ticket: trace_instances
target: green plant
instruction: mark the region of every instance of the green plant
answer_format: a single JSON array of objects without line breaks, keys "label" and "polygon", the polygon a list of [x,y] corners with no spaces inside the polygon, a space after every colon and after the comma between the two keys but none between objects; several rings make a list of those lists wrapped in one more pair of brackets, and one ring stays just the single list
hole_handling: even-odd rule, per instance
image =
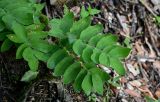
[{"label": "green plant", "polygon": [[[89,95],[92,91],[98,93],[102,95],[103,93],[103,84],[109,80],[110,79],[110,75],[102,70],[100,67],[96,67],[100,64],[105,66],[109,68],[110,67],[114,69],[119,75],[123,75],[125,74],[125,70],[123,65],[120,60],[124,58],[129,54],[130,50],[131,49],[120,46],[117,42],[118,39],[117,36],[109,34],[102,34],[103,29],[103,25],[97,25],[91,26],[91,20],[90,16],[85,17],[81,19],[78,21],[72,21],[74,20],[73,15],[70,11],[61,19],[54,19],[50,21],[50,25],[51,29],[48,35],[58,38],[58,43],[65,49],[68,54],[67,56],[64,51],[58,51],[54,53],[48,61],[47,64],[49,68],[54,69],[54,75],[59,76],[63,75],[63,80],[65,84],[67,84],[73,82],[74,89],[79,92],[82,88],[86,94]],[[71,62],[71,57],[68,61],[67,57],[69,56],[74,58],[73,62]],[[62,66],[66,66],[65,68]],[[60,63],[56,63],[59,62],[60,60]],[[68,66],[65,65],[67,64]]]},{"label": "green plant", "polygon": [[155,19],[157,25],[160,26],[160,16],[156,16]]},{"label": "green plant", "polygon": [[[78,92],[82,90],[88,95],[92,92],[96,92],[102,95],[103,93],[103,87],[105,83],[108,83],[108,80],[113,78],[101,68],[100,65],[106,66],[107,68],[111,68],[117,72],[120,76],[125,74],[125,69],[121,61],[121,60],[128,56],[131,49],[120,46],[117,41],[118,37],[114,35],[110,34],[103,34],[103,25],[91,25],[91,15],[83,16],[81,20],[75,21],[73,13],[68,10],[65,11],[65,15],[60,19],[53,19],[49,21],[49,25],[50,29],[49,32],[44,29],[48,22],[48,20],[43,14],[42,16],[40,12],[43,6],[39,4],[34,4],[34,2],[29,2],[26,0],[18,0],[10,6],[15,5],[17,9],[17,5],[21,7],[19,3],[24,3],[24,11],[16,11],[17,15],[23,12],[29,14],[28,18],[21,19],[24,17],[18,16],[15,21],[15,18],[10,20],[7,24],[3,19],[4,15],[0,19],[4,24],[1,31],[6,30],[10,32],[6,34],[3,33],[4,38],[8,40],[10,43],[4,41],[0,49],[9,49],[12,44],[17,46],[16,56],[17,60],[22,58],[27,61],[30,68],[30,70],[26,72],[21,80],[24,81],[29,81],[34,79],[38,74],[38,69],[39,61],[42,61],[46,63],[48,68],[52,71],[54,76],[63,76],[63,80],[64,84],[73,83],[74,90]],[[11,0],[2,0],[0,3],[0,7],[3,8],[2,3],[7,3]],[[28,5],[35,9],[27,9]],[[57,40],[50,40],[54,37]],[[23,22],[21,21],[26,20]]]},{"label": "green plant", "polygon": [[86,10],[84,6],[82,6],[81,11],[81,17],[84,18],[90,15],[94,15],[100,13],[100,10],[98,10],[94,8],[92,9],[90,5],[89,6]]},{"label": "green plant", "polygon": [[14,44],[9,40],[10,38],[9,34],[13,34],[12,25],[13,27],[12,23],[16,21],[17,22],[25,26],[28,26],[34,23],[36,24],[40,23],[39,18],[41,14],[41,11],[43,7],[43,5],[39,4],[35,4],[34,2],[30,2],[27,0],[1,0],[0,3],[0,41],[3,41],[1,48],[2,53],[3,52],[9,50],[9,48]]},{"label": "green plant", "polygon": [[154,99],[148,96],[145,96],[145,98],[146,102],[160,102],[160,98],[158,99]]}]

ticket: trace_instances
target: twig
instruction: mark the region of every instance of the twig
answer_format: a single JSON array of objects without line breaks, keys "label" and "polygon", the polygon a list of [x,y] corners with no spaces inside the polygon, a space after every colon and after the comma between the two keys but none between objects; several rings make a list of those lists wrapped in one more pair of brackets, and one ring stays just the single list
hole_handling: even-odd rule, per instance
[{"label": "twig", "polygon": [[145,23],[147,27],[147,29],[149,33],[151,40],[151,42],[155,51],[156,51],[157,55],[160,56],[160,53],[158,49],[155,44],[156,44],[153,38],[154,35],[152,31],[151,31],[149,26],[145,18]]},{"label": "twig", "polygon": [[156,15],[148,5],[147,6],[146,0],[139,0],[146,8],[155,18],[156,16]]},{"label": "twig", "polygon": [[132,12],[132,25],[131,32],[131,36],[135,35],[136,31],[137,18],[135,11],[135,5],[133,5]]},{"label": "twig", "polygon": [[142,64],[140,63],[137,64],[141,67],[139,67],[140,71],[141,74],[146,82],[148,82],[149,81],[147,77],[148,77],[147,73],[146,72],[142,67]]}]

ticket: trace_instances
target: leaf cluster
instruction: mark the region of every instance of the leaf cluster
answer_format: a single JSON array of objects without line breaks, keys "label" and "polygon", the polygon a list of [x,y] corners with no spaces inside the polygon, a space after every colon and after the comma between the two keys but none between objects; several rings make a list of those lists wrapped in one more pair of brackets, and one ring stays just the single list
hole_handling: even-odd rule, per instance
[{"label": "leaf cluster", "polygon": [[[1,48],[1,52],[7,51],[14,44],[17,48],[16,55],[16,59],[23,59],[28,62],[30,70],[23,75],[22,81],[29,81],[33,79],[38,75],[39,61],[45,62],[48,68],[52,71],[54,76],[63,76],[63,80],[64,84],[73,83],[74,90],[79,92],[82,90],[88,95],[92,92],[96,92],[103,95],[103,90],[104,84],[108,82],[112,77],[99,66],[102,65],[108,68],[112,68],[114,70],[120,75],[125,75],[125,69],[121,61],[123,59],[128,56],[131,49],[120,46],[117,41],[118,37],[114,35],[110,34],[103,34],[103,26],[98,24],[99,25],[91,25],[91,14],[95,14],[99,11],[89,9],[89,14],[83,15],[84,10],[82,8],[81,14],[84,16],[79,20],[75,20],[72,12],[66,11],[64,16],[60,19],[53,19],[49,21],[50,30],[45,32],[45,27],[49,20],[43,16],[42,16],[41,12],[43,5],[33,2],[26,0],[0,0],[0,40],[3,41]],[[56,42],[51,40],[52,38],[56,38]],[[44,23],[40,18],[43,18]],[[8,6],[5,5],[8,4]]]},{"label": "leaf cluster", "polygon": [[[109,81],[108,80],[112,77],[101,68],[96,66],[101,65],[102,65],[108,68],[112,68],[113,69],[120,75],[124,75],[125,73],[125,69],[121,61],[121,59],[123,59],[128,56],[130,50],[131,49],[120,46],[117,41],[118,37],[114,35],[110,34],[103,34],[103,26],[101,25],[91,25],[91,18],[90,16],[84,17],[77,21],[74,21],[73,13],[69,12],[67,13],[66,13],[62,19],[51,19],[50,24],[51,30],[49,31],[49,35],[55,37],[59,39],[59,44],[65,48],[67,53],[68,53],[67,57],[66,56],[65,52],[60,53],[60,51],[56,52],[56,55],[54,52],[52,59],[48,60],[50,62],[46,65],[51,68],[54,68],[54,75],[59,76],[63,76],[63,81],[67,84],[73,82],[74,89],[79,92],[82,88],[87,95],[88,95],[92,92],[96,92],[102,95],[103,93],[103,87],[104,83]],[[67,58],[69,56],[68,55],[73,57],[74,59],[72,63],[71,65],[71,58]],[[50,63],[57,62],[52,65]],[[68,66],[64,68],[65,65],[70,65]],[[61,43],[64,42],[66,43]]]}]

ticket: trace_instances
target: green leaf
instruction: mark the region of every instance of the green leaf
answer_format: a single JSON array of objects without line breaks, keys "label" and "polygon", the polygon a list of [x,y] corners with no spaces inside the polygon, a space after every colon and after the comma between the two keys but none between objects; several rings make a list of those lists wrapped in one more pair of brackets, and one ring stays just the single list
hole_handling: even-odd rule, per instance
[{"label": "green leaf", "polygon": [[8,39],[10,39],[12,42],[17,43],[23,43],[23,41],[18,38],[15,34],[9,34],[7,35]]},{"label": "green leaf", "polygon": [[109,56],[107,54],[103,53],[101,53],[99,57],[99,61],[101,65],[102,64],[108,67],[110,66]]},{"label": "green leaf", "polygon": [[[38,20],[39,18],[38,17],[40,16],[43,9],[45,5],[45,3],[35,3],[38,1],[34,0],[35,1],[36,1],[34,4],[34,8],[36,9],[34,13],[34,16],[37,16]],[[39,22],[35,22],[33,23],[37,23]]]},{"label": "green leaf", "polygon": [[16,59],[21,59],[22,57],[22,56],[24,49],[28,47],[28,45],[24,43],[25,44],[21,44],[18,48],[16,52]]},{"label": "green leaf", "polygon": [[77,55],[81,55],[83,51],[83,50],[86,46],[85,45],[82,41],[83,40],[77,40],[73,45],[73,50]]},{"label": "green leaf", "polygon": [[93,51],[93,54],[91,55],[91,59],[94,63],[98,64],[99,62],[99,57],[101,53],[101,51],[100,50],[95,48]]},{"label": "green leaf", "polygon": [[43,61],[43,62],[47,62],[51,55],[50,53],[44,53],[40,51],[36,50],[34,50],[34,54],[37,59]]},{"label": "green leaf", "polygon": [[28,48],[25,48],[22,55],[25,60],[27,61],[29,66],[32,71],[37,71],[39,63],[39,62],[35,56],[34,57],[34,53],[33,49],[30,48],[30,47],[26,47]]},{"label": "green leaf", "polygon": [[69,31],[73,24],[73,19],[74,21],[73,16],[74,18],[73,13],[70,12],[66,14],[66,16],[65,14],[63,18],[59,20],[60,19],[53,19],[50,23],[51,29],[49,35],[52,36],[57,37],[62,39],[66,38],[66,33],[69,32]]},{"label": "green leaf", "polygon": [[88,27],[91,23],[91,18],[90,17],[86,17],[86,18],[81,19],[78,21],[74,23],[73,24],[73,25],[70,30],[70,34],[74,35],[78,38],[79,37],[81,32]]},{"label": "green leaf", "polygon": [[26,30],[29,31],[40,31],[44,30],[45,26],[45,25],[41,23],[39,24],[32,24],[26,27]]},{"label": "green leaf", "polygon": [[48,34],[48,32],[42,31],[33,31],[29,33],[28,34],[28,38],[31,40],[37,40],[40,39],[38,40],[42,39],[47,38]]},{"label": "green leaf", "polygon": [[30,70],[26,72],[24,72],[26,73],[22,76],[21,81],[27,82],[31,82],[29,81],[36,79],[37,76],[39,72],[35,72],[31,70]]},{"label": "green leaf", "polygon": [[28,1],[34,4],[36,4],[37,1],[35,0],[30,0]]},{"label": "green leaf", "polygon": [[109,80],[108,79],[108,83],[109,83],[114,86],[116,87],[120,87],[121,85],[120,86],[119,81],[121,77],[122,76],[117,76],[113,78]]},{"label": "green leaf", "polygon": [[61,39],[65,38],[64,32],[63,32],[61,28],[60,30],[61,20],[59,19],[54,19],[52,20],[51,20],[49,24],[51,28],[50,32],[49,30],[49,35],[54,37],[61,38]]},{"label": "green leaf", "polygon": [[126,37],[124,41],[124,44],[129,48],[133,47],[131,46],[133,45],[129,42],[131,42],[131,38]]},{"label": "green leaf", "polygon": [[4,16],[6,12],[5,11],[4,9],[0,8],[0,17],[1,19],[3,15]]},{"label": "green leaf", "polygon": [[64,34],[68,32],[69,32],[70,28],[72,27],[74,18],[73,19],[74,16],[72,12],[67,13],[69,14],[63,15],[65,16],[61,19],[60,30],[61,28]]},{"label": "green leaf", "polygon": [[75,91],[81,91],[82,87],[81,87],[83,80],[87,73],[87,72],[84,68],[82,69],[81,70],[78,74],[73,85]]},{"label": "green leaf", "polygon": [[1,0],[0,2],[0,6],[1,8],[5,8],[6,6],[7,5],[19,2],[22,3],[27,1],[25,0],[15,0],[17,1],[13,0]]},{"label": "green leaf", "polygon": [[9,14],[4,15],[2,18],[3,23],[4,22],[7,29],[11,30],[13,21],[14,21],[14,18]]},{"label": "green leaf", "polygon": [[70,64],[71,65],[73,62],[73,58],[71,57],[66,57],[61,61],[59,62],[55,68],[54,73],[55,76],[59,76],[63,75],[66,70]]},{"label": "green leaf", "polygon": [[89,12],[87,10],[86,11],[84,6],[83,6],[82,6],[80,14],[82,18],[84,18],[88,16],[89,16]]},{"label": "green leaf", "polygon": [[68,84],[72,82],[74,79],[75,81],[75,79],[77,76],[81,68],[81,67],[80,63],[73,63],[73,64],[69,66],[66,70],[64,74],[63,79],[64,84]]},{"label": "green leaf", "polygon": [[51,44],[50,45],[47,41],[41,40],[33,40],[29,41],[31,42],[32,49],[33,48],[39,51],[46,53],[50,52],[53,48]]},{"label": "green leaf", "polygon": [[28,41],[27,37],[27,33],[24,26],[14,21],[12,24],[12,28],[18,38],[19,39],[24,42],[27,42]]},{"label": "green leaf", "polygon": [[98,34],[98,35],[92,37],[89,41],[89,45],[94,46],[96,46],[100,39],[104,37],[102,34]]},{"label": "green leaf", "polygon": [[85,77],[82,83],[82,88],[86,94],[87,95],[89,95],[91,93],[93,84],[92,83],[92,76],[88,73]]},{"label": "green leaf", "polygon": [[13,44],[9,39],[4,39],[6,40],[2,43],[1,48],[1,52],[4,52],[10,49]]},{"label": "green leaf", "polygon": [[0,32],[4,30],[5,29],[5,25],[4,24],[1,20],[0,18]]},{"label": "green leaf", "polygon": [[156,16],[155,18],[158,25],[160,25],[160,16]]},{"label": "green leaf", "polygon": [[119,58],[123,58],[127,57],[130,51],[130,49],[128,48],[123,47],[119,46],[116,46],[115,48],[111,50],[108,54],[111,56]]},{"label": "green leaf", "polygon": [[35,57],[33,53],[33,49],[30,48],[30,47],[26,47],[28,48],[25,48],[22,55],[25,60],[28,61],[34,59],[35,59]]},{"label": "green leaf", "polygon": [[103,50],[104,53],[107,54],[112,50],[118,46],[116,45],[110,45],[106,46]]},{"label": "green leaf", "polygon": [[37,58],[35,58],[30,60],[29,59],[28,64],[30,68],[30,70],[35,71],[37,71],[38,70],[39,62]]},{"label": "green leaf", "polygon": [[90,15],[94,15],[100,13],[100,10],[94,9],[89,9],[89,11]]},{"label": "green leaf", "polygon": [[92,63],[84,63],[84,67],[87,69],[90,69],[95,67],[95,64],[91,62]]},{"label": "green leaf", "polygon": [[110,75],[102,70],[96,67],[92,67],[89,71],[93,74],[98,74],[101,78],[104,84],[105,81],[106,82],[110,79]]},{"label": "green leaf", "polygon": [[101,39],[100,40],[97,44],[97,48],[102,49],[106,47],[108,45],[116,44],[118,39],[117,36],[113,35],[109,35],[107,36],[106,36]]},{"label": "green leaf", "polygon": [[121,87],[121,85],[117,82],[113,82],[110,80],[109,79],[108,83],[115,87]]},{"label": "green leaf", "polygon": [[91,56],[93,52],[93,48],[89,46],[88,46],[83,50],[82,57],[85,63],[86,61],[86,63],[93,62],[91,60]]},{"label": "green leaf", "polygon": [[103,95],[103,83],[101,77],[97,74],[92,74],[92,81],[94,90],[101,95]]},{"label": "green leaf", "polygon": [[63,6],[64,8],[64,14],[66,15],[70,12],[69,8],[65,5]]},{"label": "green leaf", "polygon": [[52,54],[50,58],[48,59],[47,63],[47,67],[51,69],[54,69],[52,68],[56,67],[56,65],[68,54],[64,51],[66,50],[57,50],[56,52]]},{"label": "green leaf", "polygon": [[88,42],[91,38],[92,37],[98,34],[99,32],[100,34],[103,30],[103,26],[101,25],[97,25],[93,26],[90,26],[81,32],[80,36],[80,40],[81,39],[86,42]]},{"label": "green leaf", "polygon": [[21,2],[17,1],[19,2],[10,3],[7,5],[6,5],[4,9],[8,12],[10,12],[15,9],[22,7],[29,7],[29,4],[25,2]]},{"label": "green leaf", "polygon": [[5,40],[6,36],[6,34],[2,32],[0,34],[0,41],[1,41]]},{"label": "green leaf", "polygon": [[120,61],[119,59],[112,57],[110,57],[110,66],[120,75],[125,75],[125,70],[124,66]]},{"label": "green leaf", "polygon": [[20,23],[24,25],[29,25],[33,23],[33,10],[27,7],[20,7],[15,9],[9,12],[13,15],[14,15],[15,19]]},{"label": "green leaf", "polygon": [[69,32],[67,33],[69,44],[71,44],[78,40],[77,35],[72,34],[72,33]]},{"label": "green leaf", "polygon": [[28,61],[28,63],[30,70],[35,71],[39,70],[38,69],[39,63],[38,59],[34,58],[36,59],[32,59]]}]

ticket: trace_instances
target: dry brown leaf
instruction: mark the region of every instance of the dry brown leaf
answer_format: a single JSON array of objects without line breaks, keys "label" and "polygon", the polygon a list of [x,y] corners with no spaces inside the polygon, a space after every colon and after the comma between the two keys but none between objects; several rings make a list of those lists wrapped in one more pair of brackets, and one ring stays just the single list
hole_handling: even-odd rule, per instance
[{"label": "dry brown leaf", "polygon": [[155,93],[156,97],[159,98],[160,98],[160,89],[159,87]]},{"label": "dry brown leaf", "polygon": [[144,55],[144,51],[141,47],[141,46],[138,41],[136,42],[135,43],[135,47],[137,51],[137,55]]},{"label": "dry brown leaf", "polygon": [[130,72],[135,76],[138,76],[136,75],[140,74],[140,72],[138,68],[136,67],[134,67],[130,64],[126,64],[127,67]]},{"label": "dry brown leaf", "polygon": [[124,77],[122,77],[120,81],[122,83],[127,83],[127,79]]},{"label": "dry brown leaf", "polygon": [[149,90],[147,86],[142,86],[138,88],[139,90],[145,94],[149,95],[151,98],[155,99],[153,95],[150,90]]},{"label": "dry brown leaf", "polygon": [[139,80],[136,80],[128,82],[133,86],[136,87],[140,87],[142,85],[140,81]]},{"label": "dry brown leaf", "polygon": [[80,12],[80,7],[79,6],[75,6],[71,8],[70,11],[74,13],[74,16],[78,16],[78,15]]},{"label": "dry brown leaf", "polygon": [[125,88],[124,92],[134,97],[141,97],[141,95],[135,91],[134,90],[126,89]]},{"label": "dry brown leaf", "polygon": [[160,70],[160,61],[155,61],[154,63],[153,61],[153,66],[159,70]]}]

